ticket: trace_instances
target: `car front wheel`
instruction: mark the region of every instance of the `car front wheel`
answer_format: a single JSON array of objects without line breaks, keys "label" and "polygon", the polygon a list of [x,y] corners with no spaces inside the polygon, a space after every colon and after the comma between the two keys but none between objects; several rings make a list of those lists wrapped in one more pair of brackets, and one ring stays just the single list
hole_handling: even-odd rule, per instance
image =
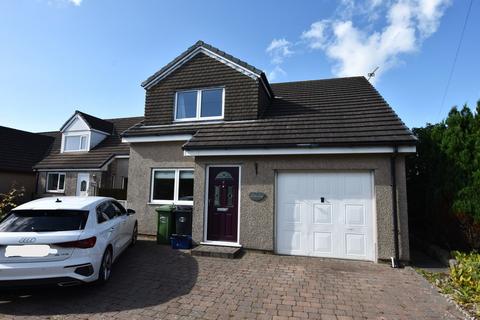
[{"label": "car front wheel", "polygon": [[106,283],[109,279],[111,274],[113,258],[112,257],[112,250],[108,247],[103,256],[99,272],[98,282],[101,283]]}]

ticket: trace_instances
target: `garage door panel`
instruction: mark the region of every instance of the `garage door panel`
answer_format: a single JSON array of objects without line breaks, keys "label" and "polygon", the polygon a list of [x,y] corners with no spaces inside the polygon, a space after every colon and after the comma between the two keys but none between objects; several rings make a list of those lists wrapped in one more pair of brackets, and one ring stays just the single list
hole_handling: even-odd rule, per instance
[{"label": "garage door panel", "polygon": [[302,204],[300,203],[285,203],[284,206],[283,218],[283,222],[286,224],[300,224],[302,223],[301,214],[302,208]]},{"label": "garage door panel", "polygon": [[345,223],[349,226],[361,226],[365,225],[366,220],[365,213],[365,206],[362,204],[346,204],[345,207]]},{"label": "garage door panel", "polygon": [[332,255],[333,253],[333,242],[332,233],[330,232],[313,232],[313,254],[316,255]]},{"label": "garage door panel", "polygon": [[288,253],[286,254],[293,253],[302,252],[303,248],[302,241],[302,231],[284,230],[284,235],[281,240],[279,244],[279,249],[280,253]]},{"label": "garage door panel", "polygon": [[332,205],[330,204],[318,204],[318,203],[313,205],[313,223],[316,224],[332,224],[333,220],[332,213]]},{"label": "garage door panel", "polygon": [[345,251],[347,255],[352,256],[361,257],[365,257],[366,255],[366,238],[364,234],[347,233],[346,235],[345,233],[345,247],[346,245]]},{"label": "garage door panel", "polygon": [[372,177],[370,172],[338,172],[297,172],[279,173],[277,183],[277,252],[287,254],[369,260],[373,260],[375,256],[374,252],[373,223]]}]

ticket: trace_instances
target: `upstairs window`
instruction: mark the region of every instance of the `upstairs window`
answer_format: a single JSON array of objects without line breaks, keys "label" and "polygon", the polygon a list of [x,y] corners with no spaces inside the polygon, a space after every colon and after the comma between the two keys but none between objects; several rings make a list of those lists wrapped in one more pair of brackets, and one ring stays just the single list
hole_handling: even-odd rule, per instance
[{"label": "upstairs window", "polygon": [[70,135],[64,137],[64,150],[65,152],[74,151],[87,151],[87,136],[85,135]]},{"label": "upstairs window", "polygon": [[211,89],[192,90],[184,91],[180,91],[176,93],[175,116],[175,121],[185,121],[206,120],[223,119],[224,101],[224,88],[213,88]]}]

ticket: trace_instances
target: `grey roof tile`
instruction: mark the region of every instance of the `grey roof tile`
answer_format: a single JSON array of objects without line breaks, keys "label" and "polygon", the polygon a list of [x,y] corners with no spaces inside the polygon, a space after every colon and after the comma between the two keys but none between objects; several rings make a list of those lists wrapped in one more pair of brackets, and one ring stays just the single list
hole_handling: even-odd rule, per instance
[{"label": "grey roof tile", "polygon": [[41,133],[33,133],[1,126],[0,127],[0,171],[32,172],[32,167],[45,156],[54,140],[51,136],[45,135]]},{"label": "grey roof tile", "polygon": [[88,152],[70,153],[61,153],[61,132],[59,131],[54,133],[50,132],[49,135],[55,135],[55,140],[49,153],[46,157],[34,166],[35,169],[99,169],[115,155],[129,155],[129,145],[121,142],[121,133],[129,128],[142,121],[144,117],[131,117],[129,118],[105,119],[105,122],[112,123],[113,129],[112,134],[106,138],[96,146]]},{"label": "grey roof tile", "polygon": [[178,124],[158,126],[144,126],[140,124],[125,132],[124,136],[163,135],[185,133],[194,134],[193,138],[184,145],[184,149],[234,148],[296,147],[300,145],[327,146],[382,145],[388,144],[411,145],[416,143],[415,137],[372,85],[363,77],[331,79],[281,83],[271,84],[276,97],[260,119],[251,121],[233,121],[213,124],[213,123]]}]

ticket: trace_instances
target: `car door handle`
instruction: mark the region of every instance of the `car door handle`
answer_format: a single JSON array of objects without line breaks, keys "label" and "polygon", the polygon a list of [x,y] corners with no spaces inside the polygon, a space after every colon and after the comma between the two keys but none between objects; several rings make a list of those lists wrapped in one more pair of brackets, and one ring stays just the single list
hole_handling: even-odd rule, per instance
[{"label": "car door handle", "polygon": [[111,227],[110,230],[110,231],[114,231],[116,228],[115,227]]}]

